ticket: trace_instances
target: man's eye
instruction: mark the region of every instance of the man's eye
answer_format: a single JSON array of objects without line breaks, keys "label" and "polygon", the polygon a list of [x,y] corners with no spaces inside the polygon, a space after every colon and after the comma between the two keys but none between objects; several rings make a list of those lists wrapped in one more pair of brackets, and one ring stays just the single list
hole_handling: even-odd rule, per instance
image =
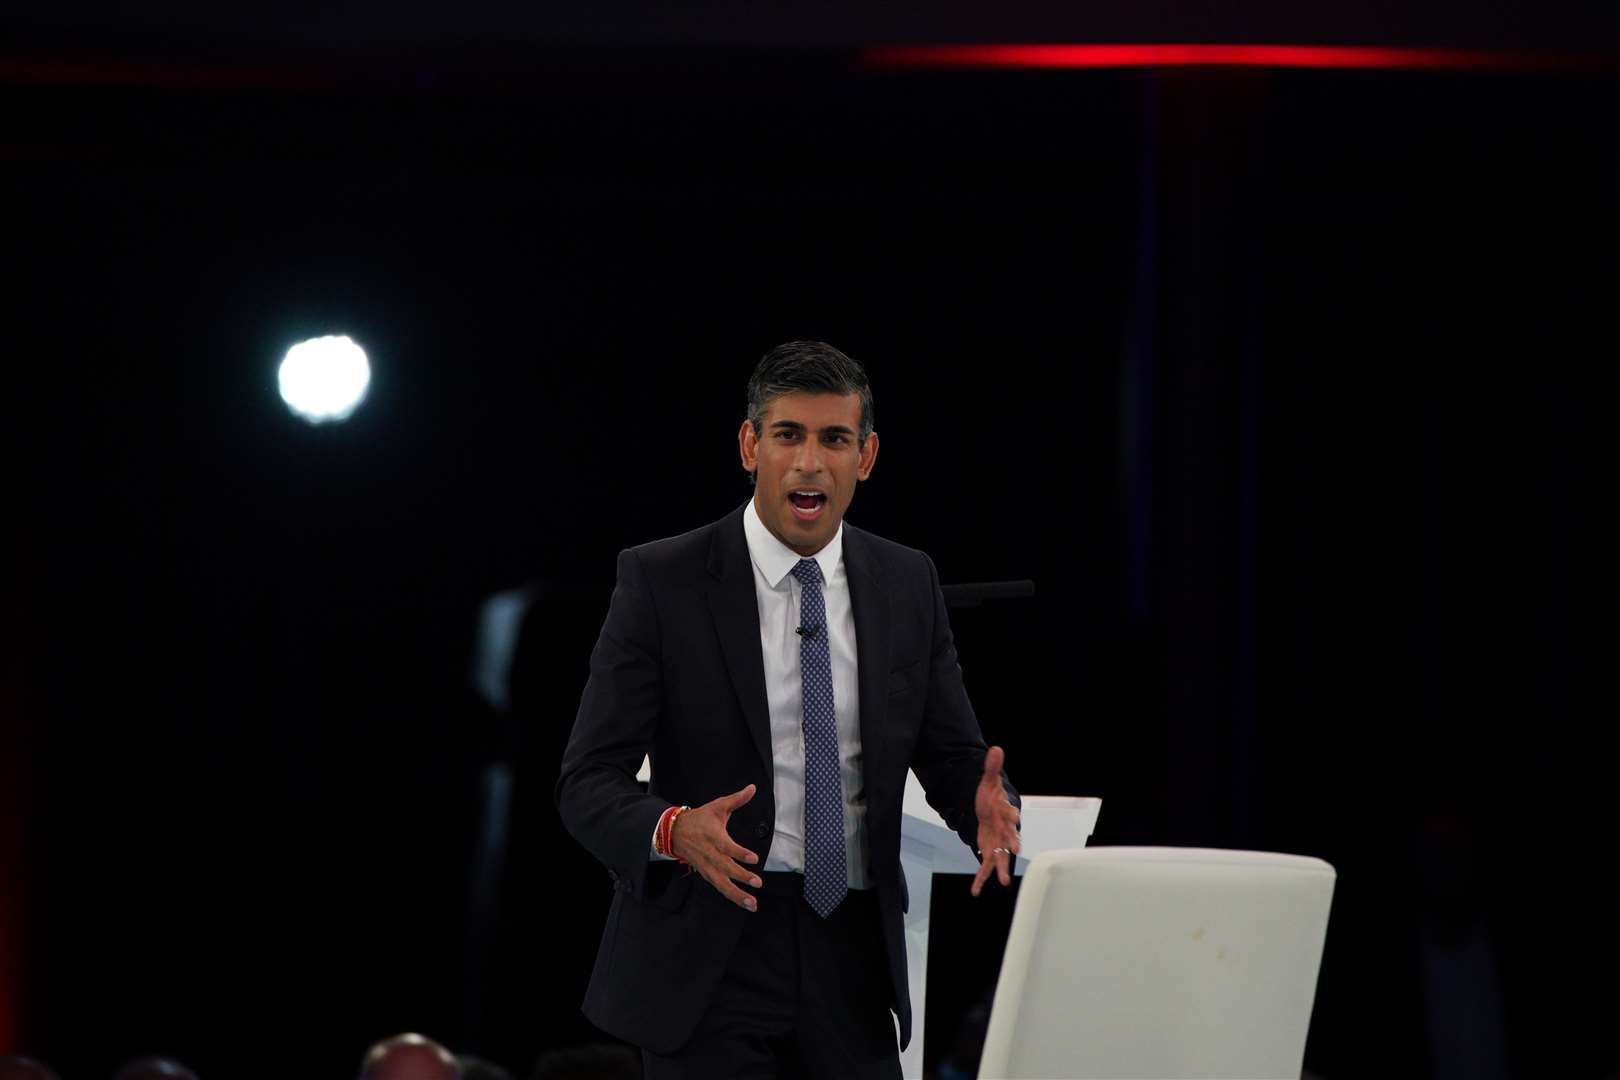
[{"label": "man's eye", "polygon": [[842,445],[845,440],[845,436],[838,434],[826,436],[825,441],[830,445]]},{"label": "man's eye", "polygon": [[782,430],[777,433],[777,438],[785,440],[790,440],[797,437],[797,433],[789,430]]}]

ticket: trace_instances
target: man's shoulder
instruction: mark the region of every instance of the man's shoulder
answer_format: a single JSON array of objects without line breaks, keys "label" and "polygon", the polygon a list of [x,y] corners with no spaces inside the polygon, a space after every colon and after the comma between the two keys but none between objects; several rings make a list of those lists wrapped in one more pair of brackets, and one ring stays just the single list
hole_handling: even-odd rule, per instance
[{"label": "man's shoulder", "polygon": [[717,538],[727,535],[727,530],[734,531],[740,544],[742,536],[741,508],[719,519],[680,534],[642,543],[629,549],[643,568],[650,571],[687,570],[706,565],[711,559]]},{"label": "man's shoulder", "polygon": [[871,560],[884,574],[890,572],[928,575],[931,559],[923,550],[906,545],[853,525],[846,521],[844,525],[846,554],[853,553],[856,559],[864,557]]}]

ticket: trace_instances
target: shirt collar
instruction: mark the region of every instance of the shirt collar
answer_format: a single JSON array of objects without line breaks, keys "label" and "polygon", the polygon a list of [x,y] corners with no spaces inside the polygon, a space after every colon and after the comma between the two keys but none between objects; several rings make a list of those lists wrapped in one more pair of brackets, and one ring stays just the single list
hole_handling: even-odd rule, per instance
[{"label": "shirt collar", "polygon": [[[801,556],[781,542],[765,525],[759,515],[754,501],[751,497],[743,514],[745,536],[751,559],[770,587],[775,590],[800,560]],[[832,582],[842,559],[842,521],[826,546],[810,557],[817,562],[821,570],[824,582]]]}]

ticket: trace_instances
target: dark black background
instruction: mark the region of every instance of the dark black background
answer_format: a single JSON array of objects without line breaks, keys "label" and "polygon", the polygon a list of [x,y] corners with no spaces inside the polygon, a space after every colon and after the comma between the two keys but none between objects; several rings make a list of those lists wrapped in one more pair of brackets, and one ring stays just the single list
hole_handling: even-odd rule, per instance
[{"label": "dark black background", "polygon": [[[1327,1076],[1434,1070],[1417,942],[1425,926],[1490,926],[1513,1066],[1522,1075],[1596,1075],[1620,1062],[1593,979],[1615,961],[1607,874],[1570,861],[1608,844],[1608,710],[1595,695],[1603,627],[1600,424],[1614,351],[1617,84],[1601,71],[1285,71],[906,72],[861,70],[845,52],[731,48],[548,53],[495,77],[392,58],[350,78],[333,52],[239,79],[212,58],[172,86],[146,73],[7,81],[4,183],[14,590],[28,778],[21,1045],[71,1075],[97,1075],[135,1052],[173,1052],[207,1076],[342,1074],[372,1039],[413,1028],[524,1069],[540,1049],[596,1037],[576,1011],[608,892],[604,876],[556,827],[549,792],[620,547],[705,524],[748,497],[734,445],[747,369],[770,345],[796,336],[830,339],[870,367],[884,447],[850,520],[932,553],[947,583],[1032,578],[1038,593],[954,615],[969,691],[1023,791],[1104,797],[1096,842],[1201,844],[1315,853],[1341,873],[1306,1063]],[[295,340],[348,332],[371,354],[373,393],[350,423],[315,429],[290,416],[275,394],[275,364]],[[470,978],[464,934],[479,768],[498,757],[517,769],[517,816],[488,969]],[[545,599],[530,625],[515,739],[466,688],[474,621],[483,598],[527,582]],[[1008,903],[939,902],[963,955],[934,954],[936,1031],[989,988]],[[1435,835],[1475,852],[1447,890],[1424,876]]]}]

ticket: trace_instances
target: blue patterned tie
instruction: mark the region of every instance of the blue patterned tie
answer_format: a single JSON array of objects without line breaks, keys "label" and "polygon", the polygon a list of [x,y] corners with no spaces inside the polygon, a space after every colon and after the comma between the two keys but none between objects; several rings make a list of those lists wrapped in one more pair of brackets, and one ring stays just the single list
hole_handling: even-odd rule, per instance
[{"label": "blue patterned tie", "polygon": [[805,811],[804,816],[805,899],[820,917],[827,917],[846,895],[848,887],[838,737],[821,571],[814,559],[803,559],[790,571],[802,585],[800,603],[800,651],[805,771],[804,782]]}]

